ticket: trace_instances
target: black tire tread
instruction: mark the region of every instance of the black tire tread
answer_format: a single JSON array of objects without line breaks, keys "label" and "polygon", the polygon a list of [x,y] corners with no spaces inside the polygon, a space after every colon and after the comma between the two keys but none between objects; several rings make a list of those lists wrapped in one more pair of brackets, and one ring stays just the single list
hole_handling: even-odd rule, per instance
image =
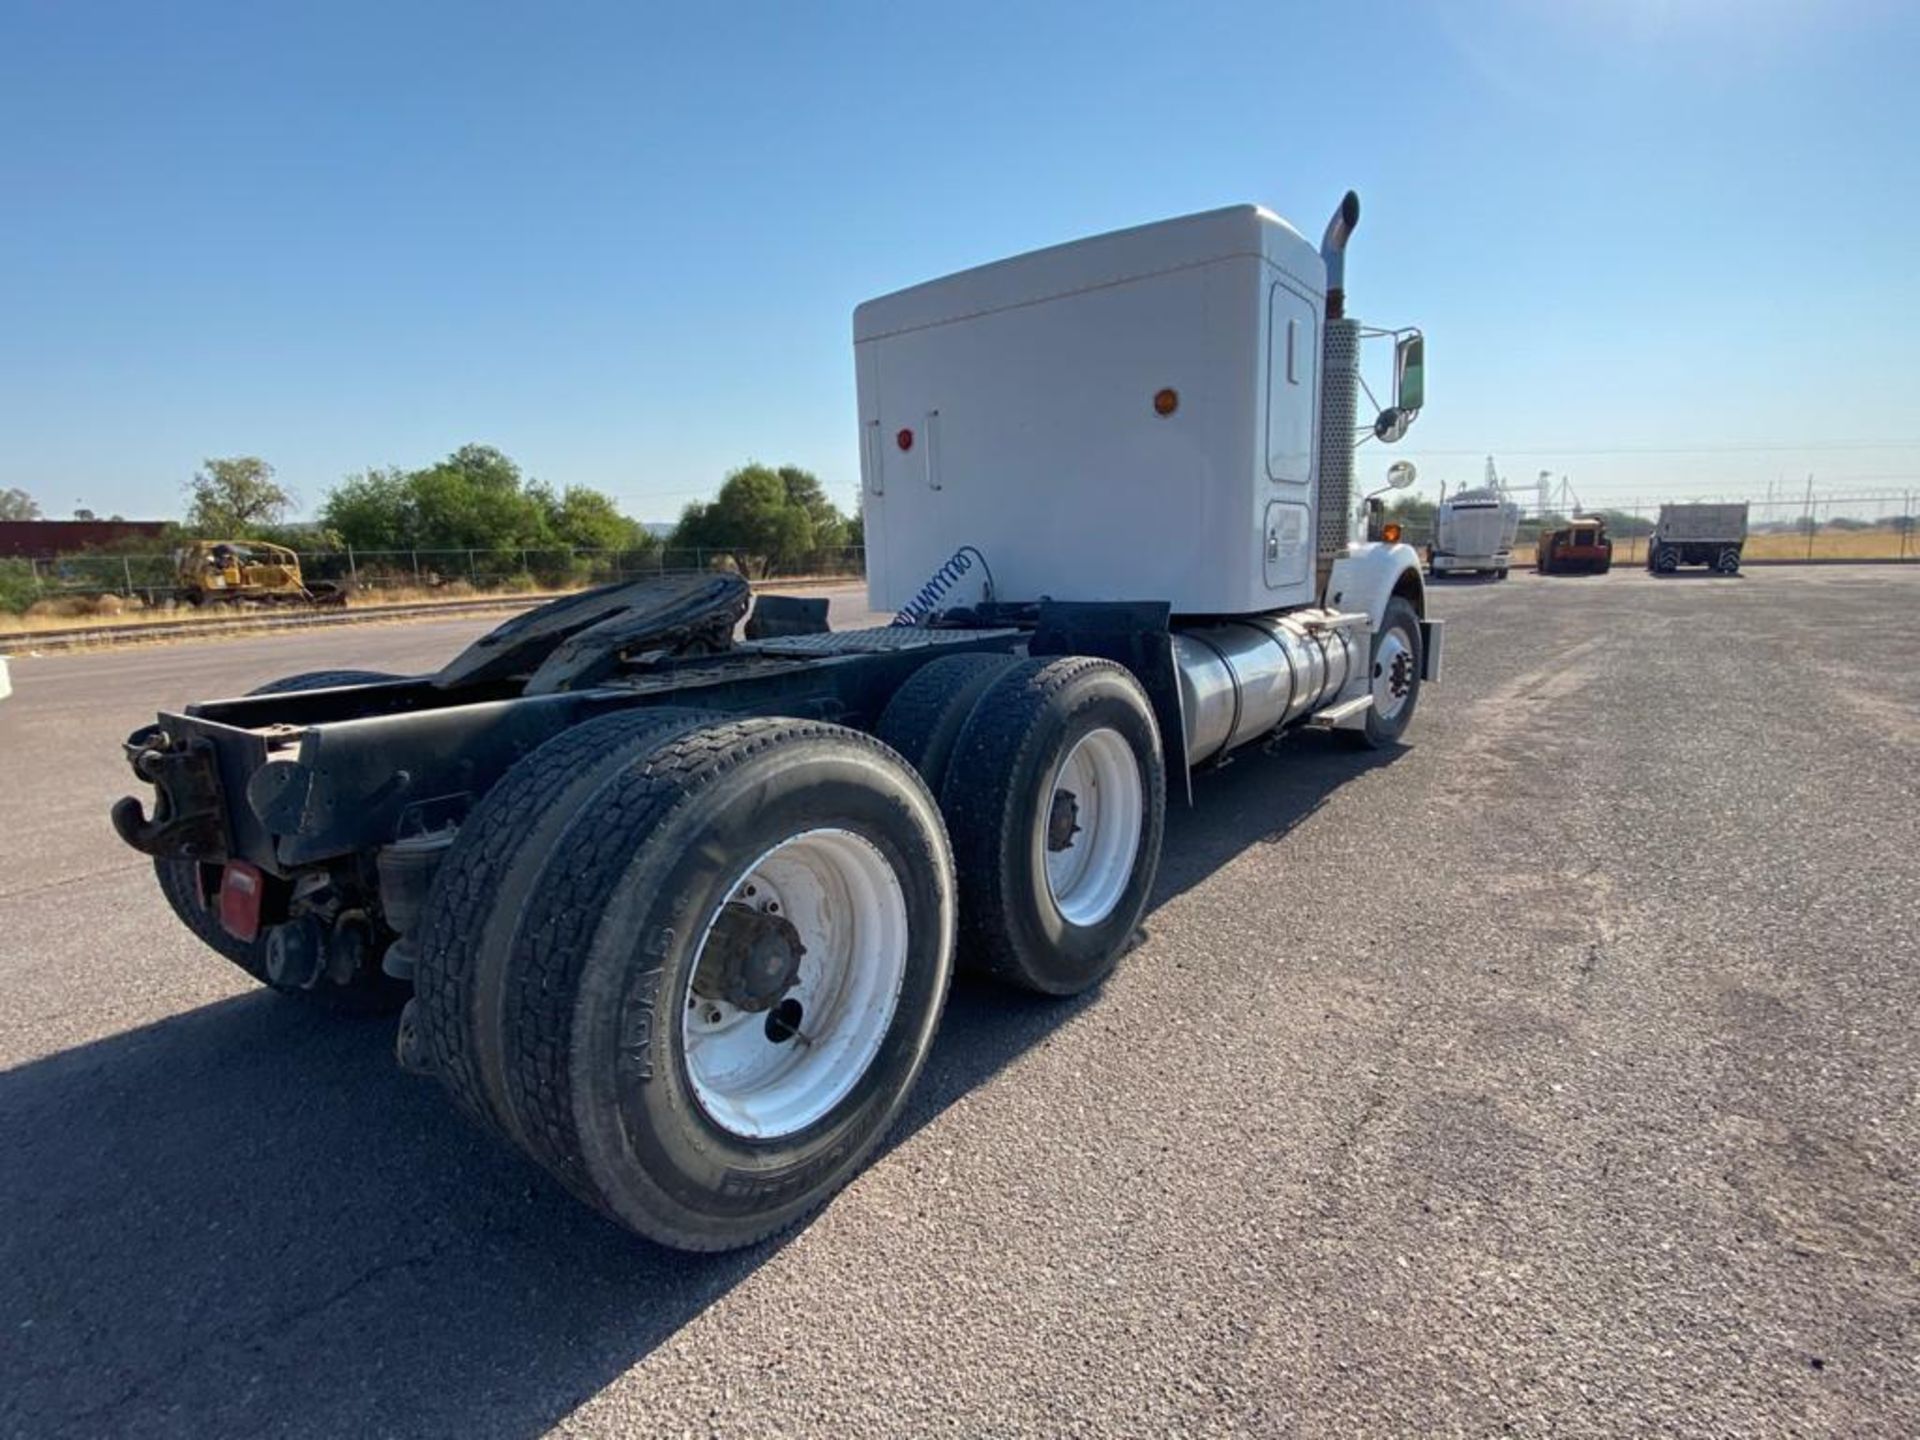
[{"label": "black tire tread", "polygon": [[[435,877],[420,924],[420,952],[416,961],[417,1024],[433,1069],[468,1114],[512,1142],[525,1143],[505,1098],[504,1061],[475,1026],[482,978],[477,967],[491,925],[520,927],[528,904],[515,905],[513,897],[537,892],[563,829],[623,765],[643,757],[654,743],[713,718],[696,711],[640,709],[603,716],[563,732],[518,761],[474,808]],[[494,937],[508,948],[508,969],[517,934]]]},{"label": "black tire tread", "polygon": [[254,696],[267,695],[390,681],[405,678],[391,673],[352,669],[306,672],[281,678],[261,685],[248,693]]},{"label": "black tire tread", "polygon": [[[724,776],[774,746],[811,736],[839,736],[892,757],[892,752],[873,737],[824,722],[762,716],[693,730],[654,750],[602,791],[590,811],[557,848],[540,885],[519,944],[506,998],[506,1032],[516,1038],[518,1052],[508,1058],[508,1094],[520,1120],[527,1153],[576,1194],[611,1217],[626,1224],[587,1171],[575,1127],[569,1036],[576,989],[609,893],[649,837]],[[680,1248],[734,1248],[739,1238],[716,1244],[692,1235],[669,1237]]]},{"label": "black tire tread", "polygon": [[[1347,748],[1368,750],[1384,748],[1399,743],[1415,716],[1424,686],[1418,679],[1418,668],[1424,664],[1418,614],[1404,597],[1394,596],[1388,603],[1382,619],[1404,618],[1408,625],[1416,669],[1415,686],[1407,709],[1403,710],[1394,729],[1388,730],[1379,721],[1376,711],[1371,708],[1367,711],[1365,727],[1359,730],[1341,730],[1334,732]],[[1371,686],[1376,646],[1380,632],[1376,632],[1364,663]]]},{"label": "black tire tread", "polygon": [[920,668],[892,696],[875,729],[876,737],[899,753],[938,795],[954,746],[975,704],[988,687],[1016,662],[1010,654],[978,653],[942,657]]},{"label": "black tire tread", "polygon": [[1029,657],[1003,675],[973,708],[953,754],[941,794],[941,808],[948,822],[960,892],[959,954],[966,965],[1015,987],[1032,988],[1012,938],[1001,920],[1005,903],[1000,892],[1002,877],[996,851],[999,840],[1016,822],[1017,795],[996,783],[1040,741],[1035,722],[1056,694],[1090,671],[1124,668],[1104,659],[1083,657]]}]

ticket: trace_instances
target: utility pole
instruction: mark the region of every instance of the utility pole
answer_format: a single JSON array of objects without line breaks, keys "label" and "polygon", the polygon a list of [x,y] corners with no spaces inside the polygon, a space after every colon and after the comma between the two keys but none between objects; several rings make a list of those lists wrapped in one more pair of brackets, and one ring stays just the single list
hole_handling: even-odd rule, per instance
[{"label": "utility pole", "polygon": [[1806,557],[1810,559],[1813,551],[1814,523],[1813,476],[1811,472],[1807,476],[1804,524],[1807,537]]}]

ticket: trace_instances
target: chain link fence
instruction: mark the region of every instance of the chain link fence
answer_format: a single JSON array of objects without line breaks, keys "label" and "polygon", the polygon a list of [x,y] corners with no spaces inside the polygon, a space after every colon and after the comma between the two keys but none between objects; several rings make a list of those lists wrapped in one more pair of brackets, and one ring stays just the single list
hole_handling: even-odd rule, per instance
[{"label": "chain link fence", "polygon": [[[442,549],[302,552],[302,574],[307,583],[340,585],[369,599],[386,600],[565,590],[656,575],[726,569],[757,579],[856,578],[865,575],[862,547],[839,547],[776,557],[747,550],[657,546],[631,551],[572,548]],[[1743,553],[1748,562],[1920,561],[1920,490],[1869,494],[1749,500],[1749,536]],[[161,608],[177,599],[176,560],[171,554],[130,555],[91,553],[7,562],[5,608],[20,610],[36,602],[113,597]],[[1617,565],[1643,564],[1662,501],[1653,500],[1586,507],[1607,517]],[[1563,517],[1531,515],[1521,521],[1511,563],[1531,566],[1540,529],[1560,523]],[[1423,551],[1432,538],[1430,517],[1399,516],[1405,541]]]},{"label": "chain link fence", "polygon": [[[1748,538],[1742,552],[1746,563],[1790,563],[1851,561],[1920,562],[1920,491],[1843,496],[1749,499]],[[1643,564],[1662,504],[1680,502],[1652,500],[1588,506],[1579,513],[1605,515],[1614,545],[1615,565]],[[1563,516],[1532,514],[1522,517],[1513,550],[1514,566],[1533,565],[1540,532],[1565,522]],[[1431,518],[1396,517],[1402,522],[1403,540],[1424,552],[1433,537]]]},{"label": "chain link fence", "polygon": [[[747,550],[663,547],[628,551],[558,548],[302,551],[301,570],[305,583],[340,585],[371,600],[564,590],[667,574],[730,570],[756,580],[853,577],[865,575],[862,547],[837,547],[775,557]],[[176,559],[171,555],[80,554],[11,563],[29,568],[23,579],[39,600],[80,599],[110,595],[159,607],[177,598]]]}]

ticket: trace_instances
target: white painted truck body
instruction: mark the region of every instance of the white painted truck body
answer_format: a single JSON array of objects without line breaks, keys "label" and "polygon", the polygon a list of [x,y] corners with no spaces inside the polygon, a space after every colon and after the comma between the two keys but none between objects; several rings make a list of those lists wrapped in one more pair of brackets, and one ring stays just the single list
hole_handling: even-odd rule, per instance
[{"label": "white painted truck body", "polygon": [[[1316,466],[1326,268],[1316,248],[1271,211],[1243,204],[1035,251],[865,302],[854,317],[870,603],[897,610],[963,545],[985,555],[1001,599],[1166,600],[1178,616],[1247,614],[1311,605],[1316,596]],[[979,599],[978,571],[956,586],[949,603]],[[1161,391],[1178,397],[1169,415],[1155,410]]]},{"label": "white painted truck body", "polygon": [[1510,567],[1512,549],[1518,530],[1520,507],[1499,490],[1478,487],[1445,498],[1436,510],[1431,566],[1435,572],[1500,570]]},{"label": "white painted truck body", "polygon": [[1662,505],[1655,531],[1658,540],[1677,544],[1741,544],[1748,534],[1748,506],[1746,502],[1733,503],[1679,503]]}]

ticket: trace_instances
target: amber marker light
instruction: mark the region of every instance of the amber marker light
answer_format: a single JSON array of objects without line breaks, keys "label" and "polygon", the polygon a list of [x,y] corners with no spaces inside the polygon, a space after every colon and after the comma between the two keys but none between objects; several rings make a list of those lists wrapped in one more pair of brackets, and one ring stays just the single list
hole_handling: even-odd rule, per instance
[{"label": "amber marker light", "polygon": [[1153,398],[1153,406],[1156,414],[1163,417],[1171,416],[1179,407],[1179,395],[1175,389],[1169,387],[1160,389]]}]

